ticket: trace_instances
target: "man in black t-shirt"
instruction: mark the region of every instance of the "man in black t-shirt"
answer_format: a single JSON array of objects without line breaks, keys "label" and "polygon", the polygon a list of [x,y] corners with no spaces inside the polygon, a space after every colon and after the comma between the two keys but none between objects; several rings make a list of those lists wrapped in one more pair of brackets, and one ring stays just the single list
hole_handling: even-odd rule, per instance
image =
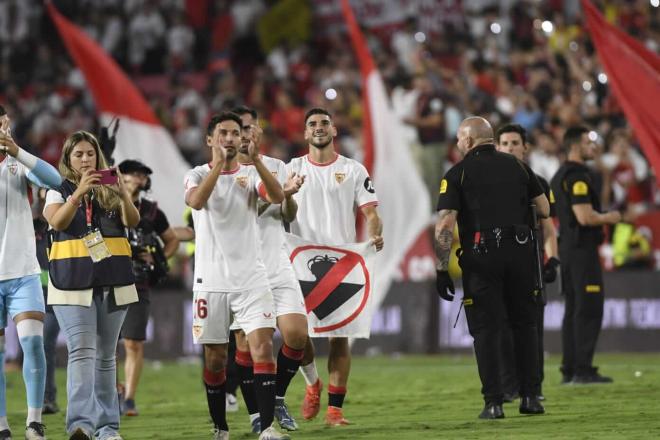
[{"label": "man in black t-shirt", "polygon": [[[135,403],[135,394],[139,381],[144,359],[144,344],[149,316],[149,288],[165,276],[167,269],[167,259],[176,252],[179,242],[164,213],[158,207],[156,203],[140,196],[142,191],[148,191],[151,185],[150,176],[152,170],[141,162],[134,160],[126,160],[118,165],[125,185],[131,192],[134,202],[140,213],[140,222],[136,228],[129,230],[129,239],[133,253],[133,265],[139,298],[139,302],[130,304],[121,331],[126,353],[125,370],[125,393],[122,414],[135,417],[138,413]],[[162,241],[162,247],[158,240]]]},{"label": "man in black t-shirt", "polygon": [[[516,399],[519,394],[519,383],[516,372],[515,359],[513,348],[513,335],[509,328],[503,331],[502,338],[502,383],[504,391],[504,402],[511,402]],[[556,280],[559,265],[557,239],[557,235],[554,224],[551,218],[544,218],[539,221],[541,232],[539,243],[543,243],[543,250],[546,258],[544,266],[543,277],[545,283],[550,283]],[[496,135],[496,145],[498,151],[514,155],[519,160],[523,162],[528,151],[527,136],[526,130],[518,124],[506,124],[498,129]],[[541,387],[544,377],[544,312],[546,301],[545,288],[537,303],[537,321],[539,364],[539,376],[538,395],[540,400],[544,400]],[[536,176],[543,189],[544,193],[550,202],[550,217],[554,216],[554,197],[546,180],[537,174]]]},{"label": "man in black t-shirt", "polygon": [[597,149],[589,129],[583,126],[572,126],[565,131],[563,146],[568,152],[567,160],[552,178],[551,187],[556,199],[556,208],[559,221],[559,251],[561,262],[562,288],[565,299],[565,309],[562,327],[562,338],[563,354],[561,371],[563,375],[562,383],[607,383],[613,381],[609,377],[601,376],[592,364],[596,345],[602,323],[604,304],[604,291],[602,271],[598,249],[604,238],[603,225],[614,225],[622,220],[619,211],[601,212],[598,183],[584,162],[595,158]]},{"label": "man in black t-shirt", "polygon": [[441,181],[438,202],[438,219],[435,230],[437,265],[436,289],[443,299],[453,301],[454,285],[447,272],[454,228],[457,222],[460,240],[459,264],[463,272],[464,305],[469,330],[474,339],[474,346],[485,405],[479,417],[485,419],[503,418],[503,391],[500,374],[500,336],[508,318],[513,331],[521,398],[519,412],[525,414],[542,414],[545,410],[537,398],[538,376],[538,342],[536,312],[537,292],[535,288],[534,269],[534,251],[530,225],[530,204],[534,203],[539,217],[549,216],[549,203],[538,180],[529,167],[512,156],[495,151],[492,127],[484,118],[472,117],[461,122],[457,134],[457,146],[465,155],[464,159],[449,170]]}]

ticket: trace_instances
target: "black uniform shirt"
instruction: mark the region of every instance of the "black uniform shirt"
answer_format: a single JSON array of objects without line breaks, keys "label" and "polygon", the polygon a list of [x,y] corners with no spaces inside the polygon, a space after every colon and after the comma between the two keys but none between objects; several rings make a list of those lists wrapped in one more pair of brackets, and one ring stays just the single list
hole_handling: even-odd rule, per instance
[{"label": "black uniform shirt", "polygon": [[602,242],[603,234],[601,226],[581,226],[578,222],[573,211],[573,205],[582,204],[590,204],[595,211],[600,212],[600,198],[590,169],[585,165],[577,162],[567,161],[559,169],[551,181],[551,187],[556,203],[556,215],[559,219],[559,228],[560,244],[565,247],[597,246]]},{"label": "black uniform shirt", "polygon": [[437,207],[437,211],[448,209],[458,211],[459,236],[464,247],[471,242],[474,232],[499,227],[508,227],[518,224],[529,224],[529,204],[532,199],[544,193],[543,188],[530,168],[510,154],[497,152],[493,144],[485,144],[472,148],[463,160],[450,169],[441,182]]},{"label": "black uniform shirt", "polygon": [[549,202],[550,210],[550,217],[556,217],[556,205],[554,195],[547,180],[540,175],[536,174],[536,176],[543,189],[543,191],[547,198]]}]

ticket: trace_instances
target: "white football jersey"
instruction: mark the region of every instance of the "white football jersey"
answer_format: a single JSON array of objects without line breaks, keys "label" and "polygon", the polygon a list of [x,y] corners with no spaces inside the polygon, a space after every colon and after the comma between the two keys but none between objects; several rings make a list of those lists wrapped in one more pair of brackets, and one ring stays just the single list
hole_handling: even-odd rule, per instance
[{"label": "white football jersey", "polygon": [[370,176],[365,167],[357,161],[338,154],[332,162],[321,164],[316,163],[310,159],[309,155],[293,159],[286,167],[287,173],[295,172],[299,175],[307,176],[300,190],[294,197],[298,205],[297,219],[291,224],[291,232],[307,240],[324,245],[343,244],[356,242],[356,215],[359,209],[366,206],[379,204]]},{"label": "white football jersey", "polygon": [[[281,208],[281,204],[271,204],[260,198],[257,202],[258,214],[257,223],[259,227],[259,233],[263,260],[267,269],[269,280],[278,279],[282,271],[287,270],[292,270],[284,244],[284,226],[282,222]],[[283,161],[262,155],[261,159],[265,166],[273,175],[283,187],[287,179],[286,166]]]},{"label": "white football jersey", "polygon": [[36,248],[32,214],[28,197],[28,181],[27,176],[28,170],[12,156],[7,155],[0,163],[0,281],[17,278],[40,273],[41,271],[36,256]]},{"label": "white football jersey", "polygon": [[[257,207],[258,191],[261,181],[254,167],[239,165],[235,170],[222,172],[205,206],[199,210],[192,210],[196,238],[194,279],[193,290],[198,291],[233,293],[268,287],[267,273],[261,255],[257,221]],[[211,170],[209,163],[194,168],[186,174],[184,182],[186,193],[193,188],[198,186]]]}]

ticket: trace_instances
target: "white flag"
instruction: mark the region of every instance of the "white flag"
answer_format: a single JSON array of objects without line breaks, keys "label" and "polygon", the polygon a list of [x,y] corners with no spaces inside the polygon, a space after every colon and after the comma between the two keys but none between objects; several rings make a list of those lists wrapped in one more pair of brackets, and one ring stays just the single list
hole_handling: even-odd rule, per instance
[{"label": "white flag", "polygon": [[333,336],[363,338],[369,338],[373,309],[374,276],[373,267],[376,254],[375,247],[368,242],[333,246],[318,245],[291,234],[286,234],[286,244],[288,253],[305,298],[310,337],[326,337]]},{"label": "white flag", "polygon": [[52,2],[47,2],[46,6],[71,56],[84,76],[101,117],[101,123],[108,124],[113,118],[119,118],[121,122],[117,137],[115,156],[117,163],[125,159],[136,159],[142,161],[153,170],[152,180],[153,196],[170,221],[181,218],[185,207],[182,181],[186,171],[190,168],[183,158],[172,137],[159,122],[153,110],[130,79],[104,50],[78,27],[69,21],[56,10]]}]

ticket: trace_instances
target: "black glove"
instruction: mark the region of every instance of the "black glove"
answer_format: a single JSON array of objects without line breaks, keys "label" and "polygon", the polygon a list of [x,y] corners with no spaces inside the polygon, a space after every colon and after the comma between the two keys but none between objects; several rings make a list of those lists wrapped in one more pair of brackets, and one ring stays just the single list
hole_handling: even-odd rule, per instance
[{"label": "black glove", "polygon": [[543,281],[546,283],[551,283],[555,281],[557,277],[557,272],[560,262],[557,258],[551,256],[545,264],[543,270]]},{"label": "black glove", "polygon": [[447,271],[442,271],[436,270],[437,277],[436,280],[436,288],[438,293],[441,298],[447,301],[453,301],[455,292],[455,290],[453,282]]}]

